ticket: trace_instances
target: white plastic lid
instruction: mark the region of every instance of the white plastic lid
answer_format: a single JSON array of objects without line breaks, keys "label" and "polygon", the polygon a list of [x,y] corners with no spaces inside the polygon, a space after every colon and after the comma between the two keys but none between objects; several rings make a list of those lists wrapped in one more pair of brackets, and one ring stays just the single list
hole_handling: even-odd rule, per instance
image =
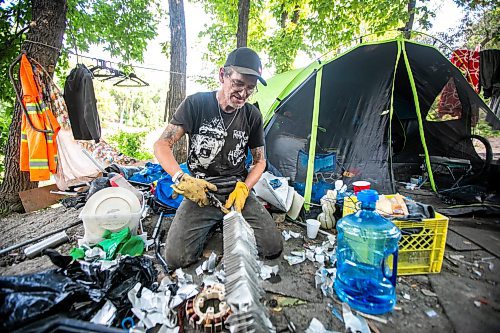
[{"label": "white plastic lid", "polygon": [[141,205],[139,200],[133,192],[125,188],[119,187],[110,187],[101,190],[92,195],[83,208],[79,216],[84,221],[85,234],[85,238],[91,242],[100,240],[105,230],[109,230],[115,232],[128,227],[132,230],[136,228],[141,216]]}]

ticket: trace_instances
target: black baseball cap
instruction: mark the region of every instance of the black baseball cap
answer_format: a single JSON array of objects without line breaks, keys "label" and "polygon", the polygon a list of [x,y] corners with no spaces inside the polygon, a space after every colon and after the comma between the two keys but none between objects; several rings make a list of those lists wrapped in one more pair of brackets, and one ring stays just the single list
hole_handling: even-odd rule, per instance
[{"label": "black baseball cap", "polygon": [[231,66],[237,73],[243,74],[257,76],[258,80],[265,86],[267,86],[266,81],[261,77],[262,71],[262,66],[261,61],[259,57],[256,52],[249,48],[245,47],[241,47],[234,50],[229,54],[225,63],[224,67],[228,67]]}]

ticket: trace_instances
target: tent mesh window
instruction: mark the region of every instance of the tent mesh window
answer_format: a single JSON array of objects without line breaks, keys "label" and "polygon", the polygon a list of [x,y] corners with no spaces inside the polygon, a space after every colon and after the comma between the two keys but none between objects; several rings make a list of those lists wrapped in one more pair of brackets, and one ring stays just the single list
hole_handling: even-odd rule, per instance
[{"label": "tent mesh window", "polygon": [[426,118],[427,121],[441,121],[456,120],[462,118],[462,106],[458,94],[455,83],[453,78],[450,78],[431,106]]}]

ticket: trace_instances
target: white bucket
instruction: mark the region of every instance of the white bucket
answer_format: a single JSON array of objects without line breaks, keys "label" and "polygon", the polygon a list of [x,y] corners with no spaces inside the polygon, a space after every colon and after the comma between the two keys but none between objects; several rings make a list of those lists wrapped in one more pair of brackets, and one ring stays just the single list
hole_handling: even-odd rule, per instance
[{"label": "white bucket", "polygon": [[140,201],[132,191],[122,187],[108,187],[97,192],[89,199],[79,215],[83,222],[85,231],[84,240],[90,244],[94,244],[103,240],[103,235],[106,230],[113,232],[117,232],[128,227],[135,236],[142,213]]}]

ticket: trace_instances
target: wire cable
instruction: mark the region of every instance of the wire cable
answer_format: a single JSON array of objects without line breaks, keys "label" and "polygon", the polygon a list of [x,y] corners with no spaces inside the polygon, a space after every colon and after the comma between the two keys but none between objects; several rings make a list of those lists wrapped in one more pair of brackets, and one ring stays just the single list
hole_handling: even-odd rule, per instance
[{"label": "wire cable", "polygon": [[[63,48],[58,48],[54,46],[39,42],[27,39],[23,41],[25,42],[32,43],[50,48],[59,51],[63,51],[69,54],[88,59],[95,60],[100,60],[111,64],[120,65],[124,64],[119,62],[113,61],[100,59],[95,57],[79,54],[69,49],[62,47]],[[147,70],[156,71],[174,74],[181,75],[185,76],[189,78],[195,78],[200,75],[188,75],[184,73],[172,71],[164,69],[149,67],[137,65],[126,64],[124,65],[130,66],[136,68]],[[210,74],[215,74],[214,72]]]}]

